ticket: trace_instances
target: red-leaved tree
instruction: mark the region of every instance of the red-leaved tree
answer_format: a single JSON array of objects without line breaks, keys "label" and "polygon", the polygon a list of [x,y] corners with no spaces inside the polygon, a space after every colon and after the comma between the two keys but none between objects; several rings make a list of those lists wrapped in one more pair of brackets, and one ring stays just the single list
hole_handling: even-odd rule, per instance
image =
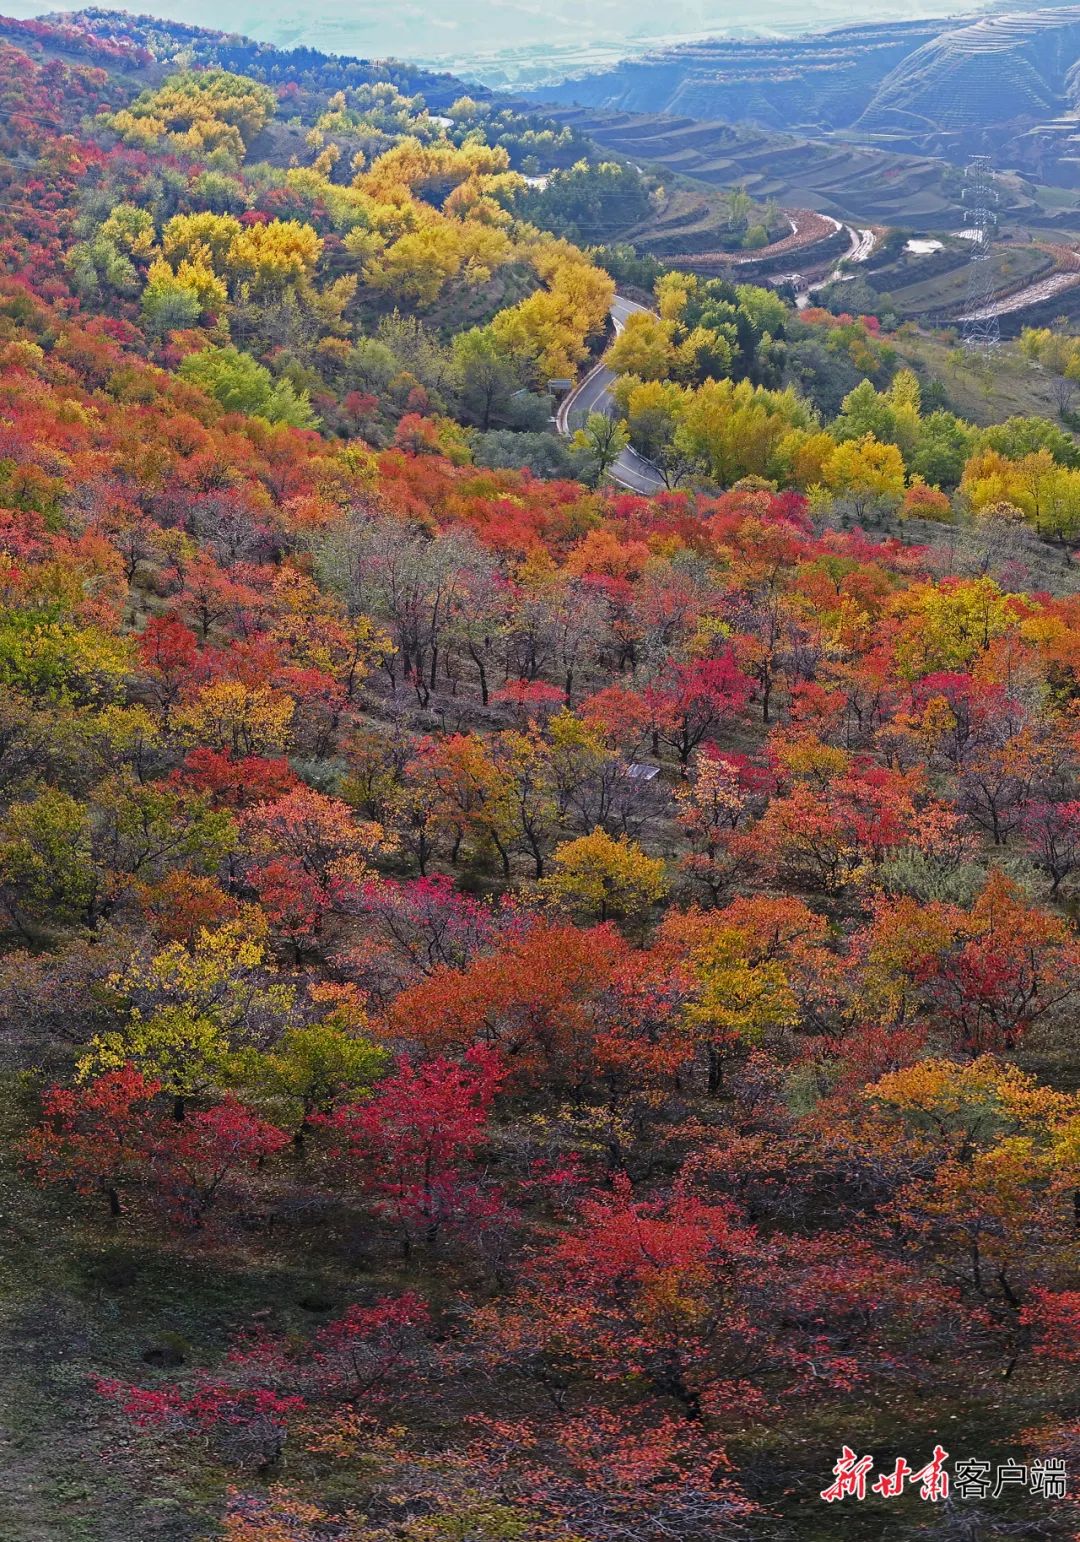
[{"label": "red-leaved tree", "polygon": [[501,1195],[467,1169],[484,1138],[490,1107],[506,1072],[498,1055],[490,1049],[474,1047],[460,1064],[440,1057],[417,1067],[402,1058],[395,1073],[381,1084],[370,1102],[343,1107],[322,1121],[333,1137],[335,1154],[376,1197],[379,1211],[396,1223],[406,1255],[417,1242],[433,1248],[442,1230],[480,1226],[502,1214]]}]

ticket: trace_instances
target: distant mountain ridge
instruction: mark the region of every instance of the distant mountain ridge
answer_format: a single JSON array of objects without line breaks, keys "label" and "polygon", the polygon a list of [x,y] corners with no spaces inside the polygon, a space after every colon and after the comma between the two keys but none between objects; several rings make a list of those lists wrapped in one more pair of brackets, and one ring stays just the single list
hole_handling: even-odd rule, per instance
[{"label": "distant mountain ridge", "polygon": [[882,80],[916,49],[938,37],[948,22],[937,20],[862,25],[791,37],[750,40],[722,38],[666,49],[600,72],[572,79],[546,92],[552,99],[607,109],[751,121],[765,127],[837,127],[851,122],[866,108],[868,87]]},{"label": "distant mountain ridge", "polygon": [[664,114],[751,124],[769,129],[850,138],[909,153],[939,155],[959,162],[974,150],[1008,151],[1008,165],[1066,186],[1080,186],[1080,4],[989,16],[973,21],[904,22],[850,27],[788,39],[722,40],[667,50],[547,89],[545,99],[605,111]]}]

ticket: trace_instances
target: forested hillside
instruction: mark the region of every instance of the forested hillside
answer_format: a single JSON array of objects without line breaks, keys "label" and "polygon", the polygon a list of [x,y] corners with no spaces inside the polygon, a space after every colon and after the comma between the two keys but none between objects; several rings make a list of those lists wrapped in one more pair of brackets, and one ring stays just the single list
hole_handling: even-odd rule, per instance
[{"label": "forested hillside", "polygon": [[[1060,413],[976,427],[953,410],[946,382],[903,368],[891,318],[792,307],[774,290],[665,270],[631,239],[660,204],[658,182],[565,126],[408,68],[297,55],[94,12],[91,25],[3,22],[0,55],[0,1057],[4,1542],[596,1542],[1076,1536],[1078,1491],[1080,832],[1080,456],[1064,385]],[[557,436],[553,398],[603,355],[612,376],[610,409]],[[714,210],[732,250],[753,250],[777,212],[732,188]],[[1047,379],[1076,383],[1077,344],[1046,328],[1022,345]],[[629,444],[666,486],[646,499],[615,480]],[[962,1481],[967,1459],[1019,1470],[998,1492]],[[617,291],[641,306],[611,329]]]}]

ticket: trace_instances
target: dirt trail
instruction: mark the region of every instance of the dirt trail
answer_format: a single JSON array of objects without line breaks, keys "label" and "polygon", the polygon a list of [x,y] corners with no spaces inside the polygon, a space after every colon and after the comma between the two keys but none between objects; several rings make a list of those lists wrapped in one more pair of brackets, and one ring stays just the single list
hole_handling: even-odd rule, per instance
[{"label": "dirt trail", "polygon": [[[810,282],[803,275],[796,275],[798,292],[796,298],[796,308],[800,310],[807,308],[811,303],[813,291],[828,284],[855,278],[854,274],[844,272],[838,264]],[[879,232],[873,228],[862,229],[847,225],[850,242],[849,247],[842,260],[848,263],[865,263],[875,250]]]}]

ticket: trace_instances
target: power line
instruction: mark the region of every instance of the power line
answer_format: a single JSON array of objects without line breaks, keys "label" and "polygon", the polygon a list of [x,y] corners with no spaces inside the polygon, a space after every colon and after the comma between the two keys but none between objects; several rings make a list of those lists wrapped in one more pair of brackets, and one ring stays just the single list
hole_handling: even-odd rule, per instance
[{"label": "power line", "polygon": [[22,121],[26,121],[46,130],[59,137],[79,137],[83,132],[81,124],[69,128],[17,108],[0,108],[0,122],[7,121],[17,118]]}]

